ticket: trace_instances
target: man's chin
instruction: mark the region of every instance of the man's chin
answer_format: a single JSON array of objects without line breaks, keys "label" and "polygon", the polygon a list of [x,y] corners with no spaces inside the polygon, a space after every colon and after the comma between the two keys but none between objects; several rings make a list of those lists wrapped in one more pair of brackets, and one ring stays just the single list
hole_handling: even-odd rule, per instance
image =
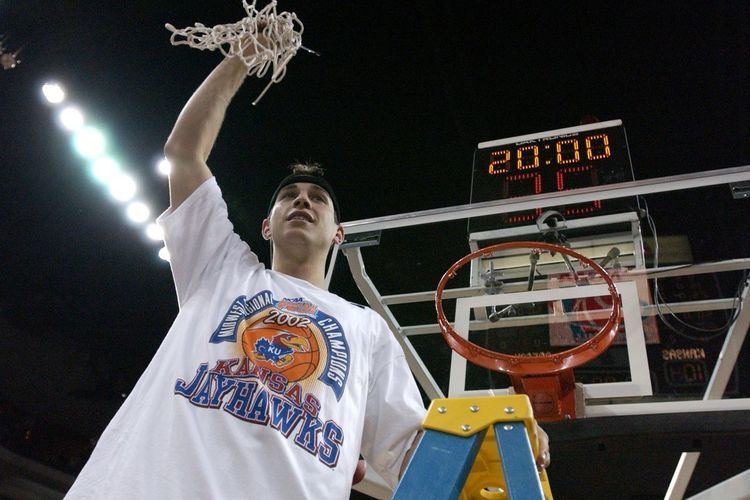
[{"label": "man's chin", "polygon": [[302,248],[312,250],[316,247],[321,246],[319,235],[312,231],[296,228],[284,232],[281,239],[277,238],[274,239],[276,246],[292,249],[292,248],[297,249]]}]

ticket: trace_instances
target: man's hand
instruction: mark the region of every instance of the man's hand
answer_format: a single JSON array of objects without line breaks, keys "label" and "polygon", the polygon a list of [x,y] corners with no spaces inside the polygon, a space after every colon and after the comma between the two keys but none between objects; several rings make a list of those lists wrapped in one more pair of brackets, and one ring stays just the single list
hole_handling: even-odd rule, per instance
[{"label": "man's hand", "polygon": [[363,480],[366,474],[366,463],[364,459],[360,458],[356,467],[353,477],[352,485],[356,484]]},{"label": "man's hand", "polygon": [[233,54],[241,54],[244,59],[252,59],[259,51],[266,50],[270,50],[273,44],[269,38],[264,33],[268,25],[268,21],[258,21],[258,32],[254,38],[257,43],[257,47],[253,41],[253,37],[249,36],[246,36],[231,43]]},{"label": "man's hand", "polygon": [[540,471],[546,469],[550,464],[549,439],[547,433],[540,427],[536,421],[533,421],[536,429],[538,452],[535,459],[537,467]]}]

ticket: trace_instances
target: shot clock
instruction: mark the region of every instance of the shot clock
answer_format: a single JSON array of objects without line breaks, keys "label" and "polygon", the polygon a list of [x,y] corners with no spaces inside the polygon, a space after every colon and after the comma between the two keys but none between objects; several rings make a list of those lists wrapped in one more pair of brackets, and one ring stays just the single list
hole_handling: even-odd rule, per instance
[{"label": "shot clock", "polygon": [[[472,180],[471,203],[481,202],[623,182],[633,180],[633,172],[624,127],[621,120],[609,121],[480,143],[475,153]],[[546,207],[559,211],[567,219],[600,215],[628,210],[634,201],[617,199],[566,205],[562,207]],[[536,209],[494,217],[470,220],[469,232],[532,224],[544,209],[540,206]]]}]

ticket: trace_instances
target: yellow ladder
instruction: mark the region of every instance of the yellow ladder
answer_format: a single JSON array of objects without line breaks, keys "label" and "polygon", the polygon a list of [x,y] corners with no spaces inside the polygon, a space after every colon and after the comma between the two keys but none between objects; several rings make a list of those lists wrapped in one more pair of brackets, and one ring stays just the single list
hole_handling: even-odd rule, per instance
[{"label": "yellow ladder", "polygon": [[552,496],[546,471],[538,472],[534,458],[537,453],[537,439],[532,410],[528,397],[522,394],[507,396],[437,399],[432,402],[422,425],[424,433],[393,496],[394,500],[428,499],[433,500],[506,500],[551,500]]}]

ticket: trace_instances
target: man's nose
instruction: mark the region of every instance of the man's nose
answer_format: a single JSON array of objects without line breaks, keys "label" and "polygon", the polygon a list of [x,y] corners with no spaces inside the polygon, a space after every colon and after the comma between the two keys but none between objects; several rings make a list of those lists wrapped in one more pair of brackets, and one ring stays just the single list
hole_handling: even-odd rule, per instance
[{"label": "man's nose", "polygon": [[309,199],[305,193],[299,193],[297,197],[295,198],[294,202],[294,206],[297,207],[301,207],[310,208],[311,204]]}]

